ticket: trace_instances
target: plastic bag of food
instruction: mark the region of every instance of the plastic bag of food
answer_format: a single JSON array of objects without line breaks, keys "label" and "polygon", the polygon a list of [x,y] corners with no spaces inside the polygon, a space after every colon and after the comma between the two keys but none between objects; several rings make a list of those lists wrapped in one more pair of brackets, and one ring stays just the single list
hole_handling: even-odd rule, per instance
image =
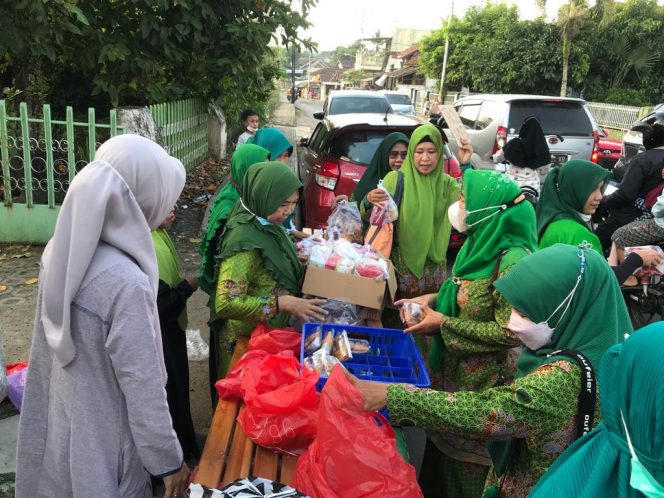
[{"label": "plastic bag of food", "polygon": [[337,232],[340,234],[355,234],[362,231],[362,219],[357,204],[349,202],[344,200],[339,202],[328,219],[328,231],[333,232]]},{"label": "plastic bag of food", "polygon": [[381,281],[385,280],[389,277],[388,266],[387,262],[385,260],[381,259],[376,260],[371,258],[365,257],[360,260],[355,266],[354,274],[360,276],[370,278]]},{"label": "plastic bag of food", "polygon": [[349,338],[348,341],[353,355],[364,354],[370,354],[372,349],[369,341],[362,339]]},{"label": "plastic bag of food", "polygon": [[371,225],[378,226],[382,226],[388,223],[391,223],[397,220],[399,214],[397,204],[387,190],[383,185],[383,180],[380,180],[378,184],[377,188],[382,190],[388,195],[388,200],[384,201],[379,204],[374,206],[370,218]]},{"label": "plastic bag of food", "polygon": [[402,305],[402,321],[407,325],[411,326],[416,324],[422,321],[424,317],[424,312],[422,308],[419,304],[412,302],[407,302]]},{"label": "plastic bag of food", "polygon": [[326,245],[316,245],[310,248],[310,253],[308,263],[310,266],[318,268],[325,268],[327,262],[332,253],[332,248]]},{"label": "plastic bag of food", "polygon": [[[635,272],[634,274],[637,278],[653,276],[662,275],[664,274],[664,262],[663,262],[656,266],[646,268],[642,267]],[[625,254],[626,256],[630,254],[636,250],[653,250],[662,256],[664,256],[664,250],[658,246],[653,245],[643,246],[625,247]]]},{"label": "plastic bag of food", "polygon": [[347,332],[345,330],[335,336],[334,342],[334,346],[332,351],[332,355],[342,362],[346,361],[353,358],[353,354],[351,348]]},{"label": "plastic bag of food", "polygon": [[346,302],[332,299],[319,306],[328,312],[325,322],[329,324],[350,325],[357,325],[359,321],[357,307],[353,304]]},{"label": "plastic bag of food", "polygon": [[186,336],[187,356],[189,361],[201,361],[206,360],[209,356],[209,346],[203,339],[200,334],[200,330],[196,329],[186,329]]}]

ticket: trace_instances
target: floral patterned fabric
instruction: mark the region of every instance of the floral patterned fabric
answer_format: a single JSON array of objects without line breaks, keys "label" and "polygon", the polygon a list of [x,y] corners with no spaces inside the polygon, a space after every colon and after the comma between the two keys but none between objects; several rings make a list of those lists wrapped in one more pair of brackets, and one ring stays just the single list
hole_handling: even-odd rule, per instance
[{"label": "floral patterned fabric", "polygon": [[[565,360],[558,360],[542,366],[530,374],[516,380],[508,386],[493,387],[480,392],[466,391],[453,393],[428,389],[420,389],[404,384],[395,384],[388,387],[388,407],[393,423],[410,423],[430,431],[447,432],[466,438],[486,441],[519,438],[519,444],[502,479],[500,496],[515,498],[526,497],[536,482],[562,451],[574,441],[579,392],[581,388],[580,369],[574,364]],[[497,480],[494,473],[490,472],[485,486],[489,486]],[[597,404],[595,421],[599,421],[599,406]]]}]

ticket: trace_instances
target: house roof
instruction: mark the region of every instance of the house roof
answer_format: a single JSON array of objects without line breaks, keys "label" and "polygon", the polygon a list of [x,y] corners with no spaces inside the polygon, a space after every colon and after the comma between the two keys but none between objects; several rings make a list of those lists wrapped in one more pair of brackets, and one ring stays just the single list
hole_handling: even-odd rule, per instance
[{"label": "house roof", "polygon": [[407,66],[400,69],[395,70],[388,73],[387,74],[388,77],[393,78],[399,78],[412,74],[416,73],[418,68],[417,66]]},{"label": "house roof", "polygon": [[311,72],[311,75],[320,77],[320,81],[325,82],[339,82],[341,76],[345,71],[345,69],[340,69],[336,67],[330,67],[316,70]]},{"label": "house roof", "polygon": [[398,55],[399,58],[406,59],[410,57],[416,53],[419,53],[419,44],[414,44],[400,52]]}]

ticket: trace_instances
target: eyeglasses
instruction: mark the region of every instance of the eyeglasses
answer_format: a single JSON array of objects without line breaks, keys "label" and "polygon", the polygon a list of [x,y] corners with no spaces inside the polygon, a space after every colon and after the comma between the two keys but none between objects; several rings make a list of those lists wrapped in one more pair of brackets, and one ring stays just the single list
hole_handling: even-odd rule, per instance
[{"label": "eyeglasses", "polygon": [[399,157],[403,158],[404,160],[407,156],[407,151],[401,151],[403,152],[397,151],[390,151],[389,156],[390,158],[394,158],[395,159]]}]

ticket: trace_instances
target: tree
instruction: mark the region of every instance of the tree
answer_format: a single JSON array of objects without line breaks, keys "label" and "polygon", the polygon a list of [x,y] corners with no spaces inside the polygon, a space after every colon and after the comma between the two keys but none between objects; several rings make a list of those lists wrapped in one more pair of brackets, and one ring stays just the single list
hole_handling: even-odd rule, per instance
[{"label": "tree", "polygon": [[567,95],[567,91],[569,67],[569,61],[572,48],[572,43],[579,33],[585,19],[588,14],[588,10],[583,0],[571,0],[566,4],[560,7],[556,23],[561,28],[562,48],[562,75],[561,80],[560,95],[564,97]]},{"label": "tree", "polygon": [[345,58],[355,57],[356,54],[360,47],[360,43],[361,42],[357,41],[349,46],[340,46],[336,47],[330,59],[333,64],[338,65],[341,60]]},{"label": "tree", "polygon": [[[301,12],[292,9],[289,3],[277,0],[152,0],[79,2],[75,0],[21,0],[2,7],[3,15],[0,25],[0,53],[9,54],[4,72],[10,72],[17,88],[23,91],[27,99],[41,101],[58,91],[52,86],[63,71],[83,79],[93,95],[100,95],[111,105],[143,104],[193,97],[219,99],[223,107],[233,108],[256,99],[267,98],[279,69],[269,44],[273,41],[312,48],[314,43],[298,35],[298,29],[309,27],[306,17],[315,0],[301,0]],[[34,82],[45,79],[48,88],[47,95],[36,94]],[[80,100],[94,100],[90,94],[79,96]]]}]

